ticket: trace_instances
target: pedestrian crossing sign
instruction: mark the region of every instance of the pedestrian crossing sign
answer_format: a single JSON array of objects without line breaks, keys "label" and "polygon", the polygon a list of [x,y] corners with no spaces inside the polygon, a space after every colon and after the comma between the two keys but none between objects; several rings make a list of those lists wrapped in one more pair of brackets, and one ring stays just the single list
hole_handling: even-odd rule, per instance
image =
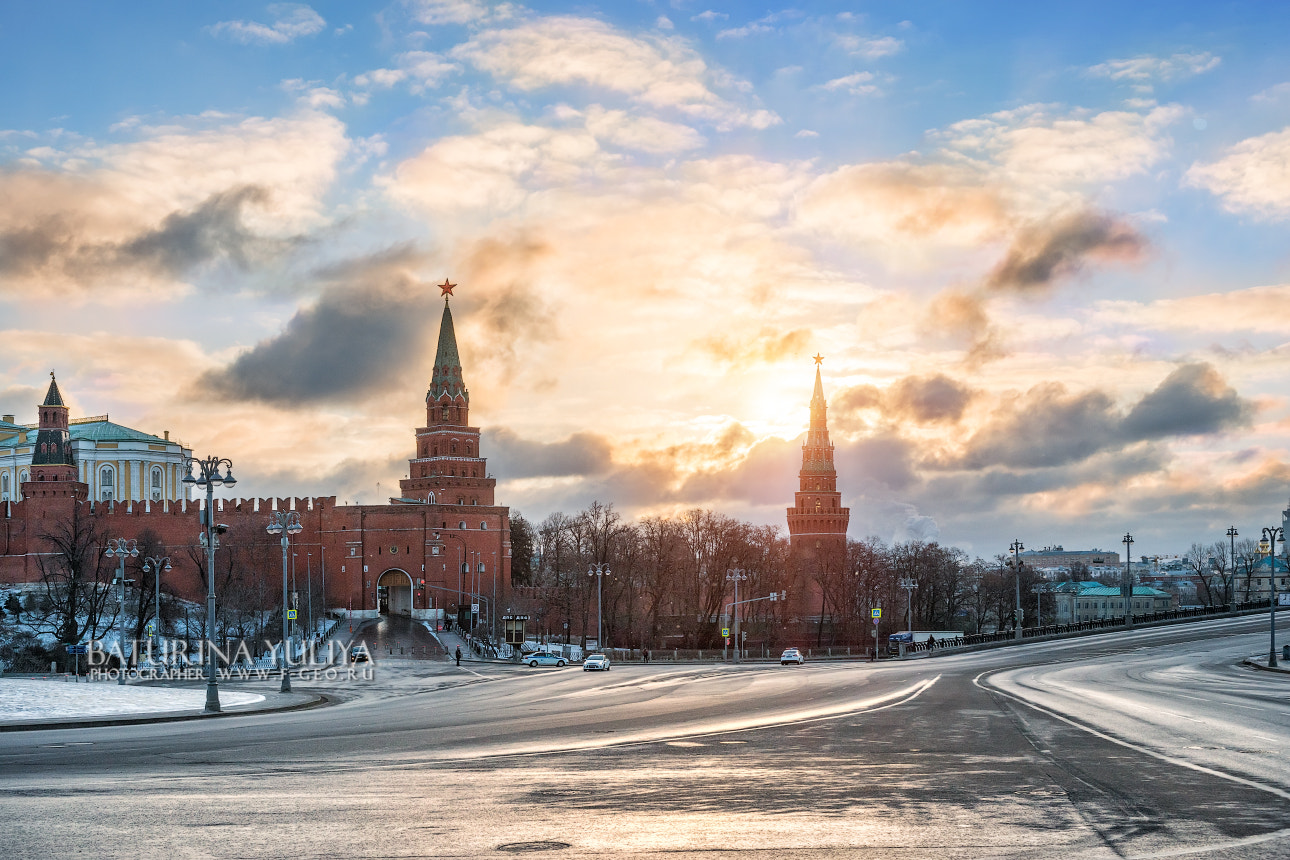
[{"label": "pedestrian crossing sign", "polygon": [[729,628],[723,627],[721,630],[722,637],[728,638],[730,634]]},{"label": "pedestrian crossing sign", "polygon": [[297,620],[297,610],[293,609],[289,609],[287,612],[287,616],[288,620]]},{"label": "pedestrian crossing sign", "polygon": [[872,608],[871,611],[871,617],[875,620],[881,619],[882,609],[880,608]]}]

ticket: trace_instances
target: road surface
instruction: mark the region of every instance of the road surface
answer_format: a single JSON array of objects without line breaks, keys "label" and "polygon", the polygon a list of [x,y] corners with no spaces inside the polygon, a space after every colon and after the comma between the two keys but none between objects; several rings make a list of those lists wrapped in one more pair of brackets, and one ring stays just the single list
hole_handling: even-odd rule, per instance
[{"label": "road surface", "polygon": [[1,836],[5,857],[493,857],[535,853],[553,857],[1008,858],[1159,857],[1269,858],[1290,856],[1290,677],[1243,668],[1239,658],[1266,649],[1266,619],[1238,619],[893,663],[809,663],[804,666],[616,665],[610,673],[402,659],[377,655],[375,680],[324,690],[344,701],[316,710],[156,725],[0,734]]}]

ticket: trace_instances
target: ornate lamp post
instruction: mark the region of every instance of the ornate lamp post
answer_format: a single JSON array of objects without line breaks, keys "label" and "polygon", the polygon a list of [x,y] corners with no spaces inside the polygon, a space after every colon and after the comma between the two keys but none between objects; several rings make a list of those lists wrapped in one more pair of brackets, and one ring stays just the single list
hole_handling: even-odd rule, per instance
[{"label": "ornate lamp post", "polygon": [[604,647],[603,638],[602,609],[602,592],[601,588],[603,577],[611,575],[611,571],[607,563],[603,564],[592,564],[587,575],[596,577],[597,585],[597,604],[598,608],[597,617],[597,649],[602,651]]},{"label": "ornate lamp post", "polygon": [[137,557],[139,554],[135,540],[131,539],[118,538],[109,540],[105,555],[119,558],[119,565],[117,579],[120,585],[120,601],[121,609],[118,627],[121,658],[119,685],[126,685],[125,628],[126,584],[124,566],[126,557]]},{"label": "ornate lamp post", "polygon": [[1278,663],[1276,651],[1276,643],[1275,628],[1277,601],[1276,574],[1276,545],[1278,540],[1284,541],[1284,527],[1266,527],[1262,529],[1263,540],[1269,548],[1270,619],[1270,646],[1268,667],[1276,667]]},{"label": "ornate lamp post", "polygon": [[911,577],[901,577],[898,581],[898,587],[907,590],[907,629],[911,634],[910,642],[912,643],[912,591],[918,588],[917,581]]},{"label": "ornate lamp post", "polygon": [[1132,600],[1133,594],[1133,579],[1131,565],[1131,547],[1134,542],[1132,535],[1126,532],[1122,540],[1126,547],[1125,580],[1122,591],[1125,601],[1125,622],[1126,628],[1131,629],[1133,625]]},{"label": "ornate lamp post", "polygon": [[[202,518],[207,564],[207,648],[208,652],[207,669],[207,695],[205,710],[209,712],[220,712],[220,707],[216,677],[216,657],[213,639],[216,620],[216,605],[214,563],[214,552],[218,545],[216,533],[225,531],[226,527],[216,527],[213,516],[213,494],[216,483],[230,488],[237,483],[231,471],[231,460],[211,456],[203,459],[189,458],[184,462],[188,471],[182,482],[206,489],[206,503]],[[193,465],[198,467],[200,474],[194,477]],[[222,476],[219,470],[222,465],[226,470]]]},{"label": "ornate lamp post", "polygon": [[[1231,526],[1225,533],[1229,537],[1231,545],[1230,556],[1230,573],[1229,580],[1232,584],[1232,591],[1234,591],[1236,578],[1236,558],[1234,544],[1235,537],[1239,535],[1235,526]],[[1235,595],[1225,588],[1226,603],[1230,605],[1233,600]]]},{"label": "ornate lamp post", "polygon": [[739,582],[749,579],[744,570],[736,568],[727,572],[725,581],[734,582],[734,650],[733,654],[736,665],[740,662],[740,649],[741,641],[739,619]]},{"label": "ornate lamp post", "polygon": [[159,604],[161,577],[163,573],[172,570],[169,557],[145,557],[142,568],[145,573],[151,572],[155,574],[156,579],[154,597],[154,622],[158,641],[160,641],[161,623]]},{"label": "ornate lamp post", "polygon": [[297,512],[292,511],[278,511],[271,514],[270,523],[266,529],[269,534],[281,536],[283,582],[282,595],[282,643],[280,692],[290,692],[291,688],[288,667],[289,660],[288,651],[289,644],[288,625],[288,551],[291,536],[300,533],[302,529]]},{"label": "ornate lamp post", "polygon": [[1020,539],[1015,539],[1010,547],[1014,557],[1016,600],[1016,608],[1014,614],[1015,640],[1022,640],[1022,621],[1023,613],[1020,595],[1020,578],[1021,566],[1019,560],[1019,552],[1025,548]]}]

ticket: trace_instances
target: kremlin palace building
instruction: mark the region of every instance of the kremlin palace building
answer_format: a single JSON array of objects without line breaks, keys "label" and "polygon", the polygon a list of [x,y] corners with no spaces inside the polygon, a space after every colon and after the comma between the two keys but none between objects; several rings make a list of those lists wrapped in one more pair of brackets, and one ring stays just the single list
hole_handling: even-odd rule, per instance
[{"label": "kremlin palace building", "polygon": [[[229,538],[277,549],[280,539],[265,532],[272,511],[294,510],[304,530],[293,539],[297,556],[309,555],[321,569],[329,606],[347,608],[358,618],[394,613],[432,620],[478,603],[481,615],[505,611],[510,589],[510,509],[495,504],[495,479],[489,478],[480,446],[480,429],[469,424],[469,393],[464,382],[445,282],[445,302],[431,382],[425,397],[426,425],[415,430],[415,449],[398,497],[376,505],[337,505],[335,497],[214,500],[214,521],[229,528]],[[52,378],[35,426],[19,424],[8,414],[0,424],[0,587],[40,581],[40,558],[53,550],[46,536],[57,521],[70,522],[75,514],[91,517],[101,538],[137,538],[146,531],[159,539],[173,566],[162,588],[192,599],[204,593],[203,575],[188,550],[198,544],[202,501],[189,501],[184,490],[185,462],[193,453],[166,433],[159,437],[114,424],[105,417],[71,420],[56,380]],[[262,575],[270,585],[281,568],[266,562]]]}]

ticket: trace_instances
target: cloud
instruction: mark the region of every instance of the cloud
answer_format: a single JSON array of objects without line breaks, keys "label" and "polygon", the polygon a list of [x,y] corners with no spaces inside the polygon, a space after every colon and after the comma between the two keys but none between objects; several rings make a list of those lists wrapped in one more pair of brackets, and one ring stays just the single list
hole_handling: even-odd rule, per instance
[{"label": "cloud", "polygon": [[739,367],[745,367],[755,362],[773,363],[789,356],[801,356],[807,354],[807,349],[812,339],[812,331],[805,329],[796,329],[781,333],[778,329],[766,327],[754,336],[738,336],[716,335],[708,337],[696,343],[697,347],[720,362]]},{"label": "cloud", "polygon": [[396,56],[397,69],[376,69],[354,76],[354,86],[366,90],[389,89],[401,83],[408,83],[410,91],[416,94],[435,89],[446,79],[461,70],[460,66],[447,60],[437,53],[422,51],[410,51]]},{"label": "cloud", "polygon": [[422,257],[405,246],[317,273],[321,281],[328,283],[315,303],[297,311],[283,331],[245,351],[224,368],[205,373],[193,391],[232,401],[256,401],[286,408],[322,401],[365,400],[396,388],[411,388],[414,376],[427,364],[437,328],[435,318],[442,306],[431,296],[430,285],[416,276]]},{"label": "cloud", "polygon": [[484,450],[490,459],[490,471],[505,476],[510,480],[538,477],[583,477],[603,475],[613,466],[611,445],[604,437],[590,432],[578,432],[559,442],[546,443],[523,439],[517,433],[504,427],[484,431]]},{"label": "cloud", "polygon": [[491,17],[508,17],[511,11],[511,4],[500,4],[496,10],[490,10],[487,5],[479,0],[413,0],[410,4],[413,20],[419,23],[434,26],[450,24],[468,24]]},{"label": "cloud", "polygon": [[840,392],[834,399],[834,413],[841,415],[847,412],[868,409],[879,409],[885,419],[897,421],[912,421],[923,424],[957,423],[977,394],[969,387],[941,373],[928,376],[911,376],[903,377],[884,390],[872,385],[855,386]]},{"label": "cloud", "polygon": [[1290,215],[1290,127],[1282,130],[1245,140],[1229,148],[1218,161],[1208,164],[1195,164],[1187,171],[1185,179],[1188,185],[1205,189],[1222,198],[1224,208],[1229,212],[1249,214],[1268,220],[1281,220]]},{"label": "cloud", "polygon": [[1213,434],[1249,425],[1253,411],[1251,404],[1239,395],[1211,365],[1200,363],[1179,366],[1155,389],[1142,398],[1131,410],[1121,425],[1122,435],[1133,440],[1147,440],[1178,436]]},{"label": "cloud", "polygon": [[1290,285],[1275,285],[1143,302],[1119,300],[1099,302],[1094,313],[1095,320],[1102,323],[1130,324],[1134,327],[1204,333],[1259,332],[1290,333],[1290,317],[1285,314],[1285,308],[1290,307]]},{"label": "cloud", "polygon": [[195,119],[192,127],[136,128],[140,141],[106,146],[83,144],[70,153],[49,154],[45,163],[0,171],[0,291],[22,295],[98,293],[138,293],[171,287],[209,264],[224,261],[240,266],[269,261],[297,246],[301,234],[322,223],[321,201],[348,146],[343,125],[330,116],[311,112],[287,120],[250,119],[231,124]]},{"label": "cloud", "polygon": [[555,87],[584,86],[615,93],[649,108],[674,110],[693,118],[713,123],[719,128],[743,127],[764,128],[780,123],[780,117],[764,109],[741,107],[715,94],[705,80],[713,75],[700,55],[681,39],[652,32],[634,38],[597,20],[565,16],[544,18],[509,29],[487,29],[452,50],[452,54],[520,90],[531,91]]},{"label": "cloud", "polygon": [[717,12],[713,10],[705,10],[705,11],[691,17],[690,21],[702,21],[710,23],[719,20],[726,20],[730,17],[727,13]]},{"label": "cloud", "polygon": [[1023,291],[1049,287],[1056,281],[1077,274],[1088,260],[1137,261],[1145,253],[1146,241],[1131,225],[1105,214],[1083,210],[1053,217],[1018,232],[1003,260],[991,271],[986,280],[987,288]]},{"label": "cloud", "polygon": [[650,116],[636,116],[622,110],[607,110],[597,105],[591,107],[586,114],[586,127],[597,139],[628,149],[652,153],[673,153],[699,148],[706,143],[705,138],[691,127],[664,121]]},{"label": "cloud", "polygon": [[829,91],[844,90],[854,95],[868,95],[878,92],[878,87],[871,83],[875,76],[869,72],[862,71],[843,77],[833,79],[821,85],[820,88]]},{"label": "cloud", "polygon": [[1126,81],[1148,90],[1153,82],[1167,82],[1204,73],[1216,69],[1222,59],[1208,52],[1193,53],[1176,53],[1169,57],[1141,56],[1133,58],[1112,60],[1091,67],[1088,72],[1091,76],[1107,78],[1116,81]]},{"label": "cloud", "polygon": [[1145,112],[1109,111],[1094,114],[1086,111],[1059,112],[1054,105],[1029,105],[1018,109],[996,113],[987,117],[958,122],[937,135],[949,150],[988,160],[1002,178],[1021,187],[1037,186],[1037,191],[1109,182],[1145,172],[1165,157],[1172,142],[1166,129],[1185,115],[1181,107],[1160,105]]},{"label": "cloud", "polygon": [[870,60],[893,55],[904,49],[905,45],[903,41],[890,36],[878,37],[865,37],[852,34],[842,34],[835,37],[837,44],[850,54],[863,57]]},{"label": "cloud", "polygon": [[1185,436],[1212,435],[1248,425],[1253,406],[1230,387],[1213,366],[1201,363],[1181,365],[1124,414],[1107,392],[1095,389],[1072,394],[1064,383],[1052,382],[1036,385],[1024,394],[1003,399],[988,422],[969,437],[959,457],[938,463],[962,469],[979,469],[1001,465],[1011,469],[1046,468],[1079,462],[1105,451],[1116,451],[1135,444]]},{"label": "cloud", "polygon": [[226,21],[215,24],[208,28],[213,35],[224,36],[247,45],[270,45],[287,44],[301,37],[315,35],[325,29],[326,21],[308,5],[281,3],[268,5],[268,11],[275,19],[271,25],[252,21]]}]

